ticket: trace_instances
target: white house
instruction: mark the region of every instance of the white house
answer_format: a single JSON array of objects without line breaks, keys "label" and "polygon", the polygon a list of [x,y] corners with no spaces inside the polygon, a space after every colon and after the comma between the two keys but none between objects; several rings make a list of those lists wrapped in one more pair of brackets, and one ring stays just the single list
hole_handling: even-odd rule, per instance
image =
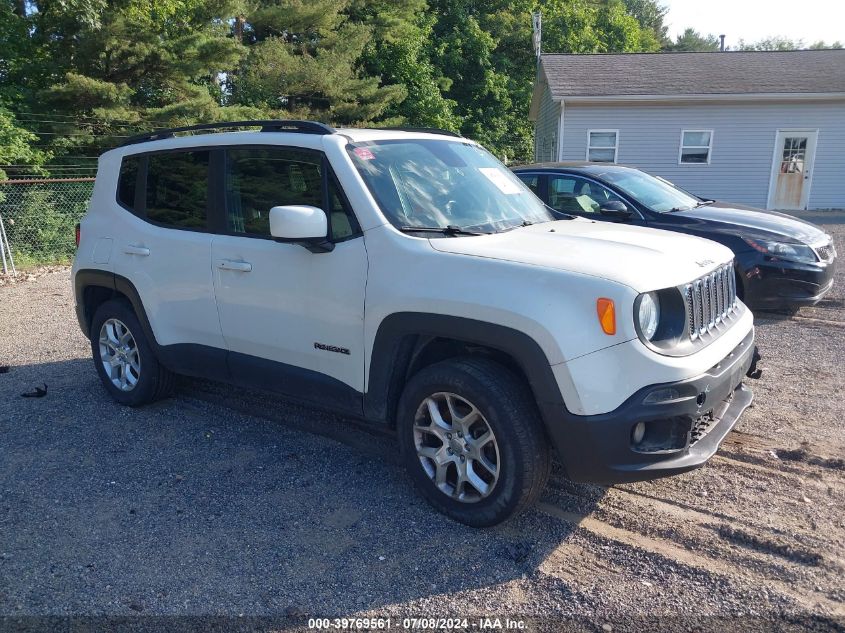
[{"label": "white house", "polygon": [[607,161],[633,165],[665,178],[694,193],[707,197],[774,209],[845,208],[845,50],[812,50],[804,51],[568,55],[561,54],[541,55],[529,116],[535,123],[535,161]]}]

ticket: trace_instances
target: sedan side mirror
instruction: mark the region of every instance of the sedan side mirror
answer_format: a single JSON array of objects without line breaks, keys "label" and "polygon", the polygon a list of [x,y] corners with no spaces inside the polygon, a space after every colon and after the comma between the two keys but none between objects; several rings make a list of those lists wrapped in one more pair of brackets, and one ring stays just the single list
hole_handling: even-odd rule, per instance
[{"label": "sedan side mirror", "polygon": [[612,200],[604,203],[599,210],[600,214],[619,219],[626,219],[631,217],[632,212],[623,202],[616,200]]},{"label": "sedan side mirror", "polygon": [[327,240],[328,225],[326,213],[320,208],[307,205],[284,205],[271,208],[269,218],[271,236],[278,242],[301,244],[313,253],[333,251],[334,244]]}]

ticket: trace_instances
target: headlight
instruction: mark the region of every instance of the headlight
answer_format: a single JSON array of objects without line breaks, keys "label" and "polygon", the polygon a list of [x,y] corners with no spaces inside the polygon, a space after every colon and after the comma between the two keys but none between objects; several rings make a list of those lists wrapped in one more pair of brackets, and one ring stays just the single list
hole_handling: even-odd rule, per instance
[{"label": "headlight", "polygon": [[803,244],[782,242],[766,240],[758,240],[747,238],[743,238],[746,243],[757,251],[780,259],[801,263],[816,263],[818,260],[812,248]]},{"label": "headlight", "polygon": [[660,313],[659,300],[657,294],[652,292],[641,295],[638,303],[637,316],[640,331],[645,339],[649,341],[653,338],[657,330],[660,319]]}]

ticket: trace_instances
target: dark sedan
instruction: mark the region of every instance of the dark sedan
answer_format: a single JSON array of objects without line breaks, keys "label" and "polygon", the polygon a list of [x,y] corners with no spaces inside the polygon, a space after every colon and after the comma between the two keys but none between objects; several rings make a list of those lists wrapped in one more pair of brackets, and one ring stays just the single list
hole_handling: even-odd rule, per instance
[{"label": "dark sedan", "polygon": [[785,214],[697,197],[660,178],[631,167],[598,163],[547,163],[517,167],[512,170],[549,206],[557,211],[598,220],[631,223],[704,237],[728,246],[735,254],[737,287],[740,297],[753,309],[793,310],[803,305],[814,305],[832,288],[836,253],[830,236],[817,226]]}]

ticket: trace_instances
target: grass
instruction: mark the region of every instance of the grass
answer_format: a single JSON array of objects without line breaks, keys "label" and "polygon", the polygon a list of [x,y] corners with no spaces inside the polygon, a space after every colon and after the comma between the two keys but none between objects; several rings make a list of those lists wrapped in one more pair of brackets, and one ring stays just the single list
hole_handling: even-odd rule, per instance
[{"label": "grass", "polygon": [[[42,266],[55,265],[68,265],[72,262],[73,256],[65,254],[43,253],[13,252],[14,261],[15,267],[18,272],[24,271]],[[7,265],[11,271],[11,266],[7,256]],[[2,260],[0,260],[0,274],[2,274]]]}]

